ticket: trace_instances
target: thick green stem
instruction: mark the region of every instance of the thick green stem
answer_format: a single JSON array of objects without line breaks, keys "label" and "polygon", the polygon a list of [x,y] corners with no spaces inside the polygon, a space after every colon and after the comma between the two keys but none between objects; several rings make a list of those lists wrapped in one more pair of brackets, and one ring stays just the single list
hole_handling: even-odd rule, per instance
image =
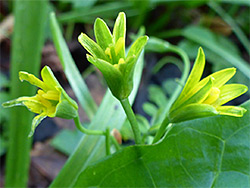
[{"label": "thick green stem", "polygon": [[80,121],[80,120],[79,116],[78,116],[74,118],[74,121],[77,128],[82,132],[89,135],[104,135],[105,137],[106,133],[106,132],[98,130],[91,130],[87,129],[84,127],[82,125]]},{"label": "thick green stem", "polygon": [[134,135],[135,139],[135,143],[137,144],[141,144],[142,143],[141,140],[141,135],[137,121],[134,113],[128,100],[129,99],[124,99],[119,101],[121,102],[121,103],[124,110],[131,125]]}]

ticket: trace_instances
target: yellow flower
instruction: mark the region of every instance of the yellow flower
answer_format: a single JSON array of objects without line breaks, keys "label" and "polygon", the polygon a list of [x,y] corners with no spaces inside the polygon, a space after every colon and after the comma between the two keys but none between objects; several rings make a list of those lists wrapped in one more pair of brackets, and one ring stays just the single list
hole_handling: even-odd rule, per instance
[{"label": "yellow flower", "polygon": [[237,117],[242,117],[246,111],[244,108],[235,106],[221,106],[237,97],[243,94],[248,90],[247,86],[240,84],[224,84],[233,77],[236,72],[236,68],[227,68],[212,74],[201,80],[200,80],[204,69],[205,63],[205,56],[202,48],[200,48],[193,68],[187,81],[181,93],[170,109],[169,117],[170,121],[174,123],[192,119],[210,116],[219,115],[225,115]]},{"label": "yellow flower", "polygon": [[41,72],[42,81],[33,75],[26,72],[20,71],[19,74],[19,78],[22,82],[24,80],[29,82],[31,84],[36,86],[40,88],[35,96],[31,97],[26,97],[26,96],[18,98],[14,100],[8,101],[2,104],[4,108],[5,107],[21,106],[25,106],[32,112],[39,114],[33,118],[31,131],[29,137],[33,135],[35,129],[42,120],[47,117],[60,117],[66,119],[71,119],[77,116],[77,112],[78,106],[76,102],[69,97],[58,82],[54,76],[52,70],[46,65]]}]

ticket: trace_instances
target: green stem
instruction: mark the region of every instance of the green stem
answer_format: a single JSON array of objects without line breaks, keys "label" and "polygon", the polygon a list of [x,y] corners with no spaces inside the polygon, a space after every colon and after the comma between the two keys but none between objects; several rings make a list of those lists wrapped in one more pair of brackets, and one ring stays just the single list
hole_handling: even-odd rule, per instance
[{"label": "green stem", "polygon": [[110,131],[108,127],[106,130],[106,155],[110,155]]},{"label": "green stem", "polygon": [[80,120],[79,116],[78,116],[74,118],[74,121],[77,128],[82,132],[89,135],[106,135],[106,132],[98,130],[91,130],[87,129],[84,127],[82,125],[80,121]]},{"label": "green stem", "polygon": [[138,124],[134,113],[128,100],[128,98],[121,100],[120,101],[124,110],[131,125],[134,135],[135,139],[135,143],[137,144],[141,144],[142,143],[141,140],[141,136]]},{"label": "green stem", "polygon": [[167,125],[169,125],[169,120],[167,115],[166,117],[162,123],[159,129],[156,134],[152,143],[153,144],[160,140],[163,135],[165,132]]},{"label": "green stem", "polygon": [[111,140],[115,147],[117,151],[121,149],[120,145],[119,144],[113,135],[112,137],[111,135]]}]

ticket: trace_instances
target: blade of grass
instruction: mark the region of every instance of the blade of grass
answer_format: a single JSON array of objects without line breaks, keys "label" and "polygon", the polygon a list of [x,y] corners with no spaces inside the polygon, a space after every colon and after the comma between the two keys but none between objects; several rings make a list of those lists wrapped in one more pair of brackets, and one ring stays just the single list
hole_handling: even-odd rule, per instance
[{"label": "blade of grass", "polygon": [[[105,156],[105,138],[97,136],[83,135],[76,149],[70,157],[56,178],[49,187],[72,187],[77,179],[78,176],[86,166],[95,161]],[[126,116],[118,100],[113,97],[110,91],[107,92],[96,114],[92,120],[91,124],[89,125],[89,129],[105,130],[107,126],[111,129],[115,128],[119,129],[122,125],[125,120]],[[130,97],[131,103],[134,99],[139,86],[141,76],[143,67],[143,54],[141,54],[136,66],[135,71],[136,73],[134,77],[134,88]],[[56,22],[53,21],[51,25],[52,30],[58,27]],[[54,36],[61,39],[55,39],[59,41],[63,41],[62,34]]]},{"label": "blade of grass", "polygon": [[102,5],[94,6],[93,8],[83,11],[82,9],[80,10],[75,10],[65,13],[62,14],[58,16],[58,20],[60,23],[75,22],[81,22],[88,21],[90,16],[93,17],[102,16],[100,17],[104,18],[104,15],[111,17],[116,16],[120,11],[124,11],[127,9],[131,9],[132,6],[131,3],[127,2],[110,2]]},{"label": "blade of grass", "polygon": [[230,25],[235,34],[238,38],[250,56],[250,43],[243,31],[241,29],[230,15],[225,12],[220,5],[214,2],[209,2],[208,5],[218,14]]},{"label": "blade of grass", "polygon": [[97,109],[97,106],[88,89],[78,69],[77,68],[68,48],[66,43],[63,37],[58,24],[54,13],[51,13],[50,18],[50,22],[53,40],[56,50],[62,64],[64,71],[71,86],[78,100],[82,107],[85,111],[89,118],[92,119]]},{"label": "blade of grass", "polygon": [[[15,1],[14,8],[15,21],[13,38],[12,42],[11,67],[11,98],[13,99],[22,96],[34,95],[36,88],[28,83],[21,83],[18,78],[18,72],[22,70],[38,75],[40,66],[41,52],[44,41],[44,32],[47,14],[48,1]],[[28,110],[19,108],[10,109],[11,115],[9,126],[10,130],[9,141],[7,156],[6,172],[5,187],[25,187],[27,186],[30,158],[29,154],[32,140],[27,138],[30,131],[32,118],[34,114],[30,113]]]},{"label": "blade of grass", "polygon": [[182,35],[188,39],[197,43],[205,47],[206,47],[224,59],[230,64],[237,68],[249,79],[250,79],[250,67],[248,63],[239,56],[237,54],[233,54],[228,50],[222,47],[218,41],[215,35],[208,30],[204,28],[195,26],[190,26],[183,30],[183,31]]}]

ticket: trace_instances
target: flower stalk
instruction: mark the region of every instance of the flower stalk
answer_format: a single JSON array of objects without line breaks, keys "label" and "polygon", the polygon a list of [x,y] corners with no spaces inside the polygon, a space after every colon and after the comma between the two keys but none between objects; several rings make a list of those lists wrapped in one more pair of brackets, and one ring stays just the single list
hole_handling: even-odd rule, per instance
[{"label": "flower stalk", "polygon": [[131,125],[134,135],[135,139],[135,143],[137,144],[141,144],[142,143],[141,134],[136,118],[134,113],[132,109],[128,99],[127,99],[120,100],[121,103],[124,110]]}]

